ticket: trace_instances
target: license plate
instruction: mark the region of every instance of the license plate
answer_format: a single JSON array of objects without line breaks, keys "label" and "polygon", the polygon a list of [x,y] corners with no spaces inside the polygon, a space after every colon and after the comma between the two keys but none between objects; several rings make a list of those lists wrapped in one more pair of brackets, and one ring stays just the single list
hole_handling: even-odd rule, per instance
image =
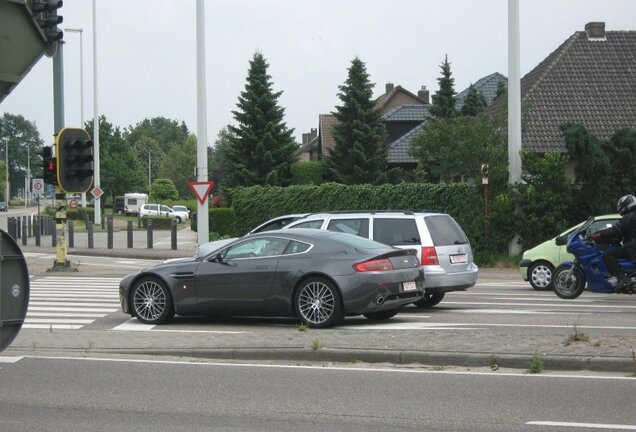
[{"label": "license plate", "polygon": [[453,264],[457,264],[466,263],[467,261],[467,255],[465,254],[457,254],[455,255],[450,255],[450,262]]},{"label": "license plate", "polygon": [[410,281],[412,282],[404,282],[402,285],[403,291],[407,292],[408,291],[413,291],[417,290],[417,285],[415,281]]}]

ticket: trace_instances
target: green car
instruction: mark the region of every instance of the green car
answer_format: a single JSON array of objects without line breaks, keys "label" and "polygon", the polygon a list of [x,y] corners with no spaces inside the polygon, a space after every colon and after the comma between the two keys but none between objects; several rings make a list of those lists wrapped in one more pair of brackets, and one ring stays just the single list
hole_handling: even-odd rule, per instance
[{"label": "green car", "polygon": [[[520,271],[521,275],[525,281],[529,281],[532,287],[536,290],[550,290],[554,287],[552,279],[555,268],[563,262],[574,260],[574,256],[566,251],[566,246],[556,246],[554,237],[524,252],[520,264]],[[622,216],[616,214],[597,216],[590,228],[590,234],[597,231],[614,225]],[[572,227],[560,234],[569,236],[575,229],[585,222],[582,222],[577,225]]]}]

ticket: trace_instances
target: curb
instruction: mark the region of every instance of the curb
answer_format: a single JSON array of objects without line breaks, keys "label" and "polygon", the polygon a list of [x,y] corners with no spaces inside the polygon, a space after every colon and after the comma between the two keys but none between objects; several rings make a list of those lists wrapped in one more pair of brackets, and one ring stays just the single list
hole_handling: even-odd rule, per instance
[{"label": "curb", "polygon": [[[307,347],[289,348],[263,347],[255,348],[185,349],[181,348],[91,348],[87,349],[79,348],[61,349],[65,352],[74,351],[80,352],[84,355],[91,354],[119,354],[182,357],[212,360],[273,361],[303,361],[353,363],[361,362],[368,363],[388,363],[398,365],[409,365],[418,364],[424,366],[447,367],[492,367],[527,370],[534,356],[523,354],[506,354],[500,355],[487,353],[434,352],[370,349],[355,349],[349,350],[325,347],[315,350]],[[547,355],[541,357],[545,371],[586,371],[636,374],[636,364],[631,358]],[[60,347],[45,349],[25,350],[17,347],[9,350],[16,354],[43,351],[59,351]]]}]

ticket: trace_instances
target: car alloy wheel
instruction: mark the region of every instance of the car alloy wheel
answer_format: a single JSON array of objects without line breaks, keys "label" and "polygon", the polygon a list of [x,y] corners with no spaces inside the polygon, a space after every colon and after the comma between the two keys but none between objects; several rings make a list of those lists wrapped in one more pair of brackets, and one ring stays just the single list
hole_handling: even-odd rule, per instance
[{"label": "car alloy wheel", "polygon": [[314,328],[323,328],[332,326],[338,323],[342,320],[344,315],[339,292],[331,282],[325,279],[319,278],[311,278],[303,281],[295,296],[295,302],[294,302],[298,317],[307,325]]},{"label": "car alloy wheel", "polygon": [[170,319],[174,315],[172,301],[169,291],[163,282],[153,278],[146,278],[139,281],[132,290],[132,306],[134,314],[141,322],[148,324],[160,324]]}]

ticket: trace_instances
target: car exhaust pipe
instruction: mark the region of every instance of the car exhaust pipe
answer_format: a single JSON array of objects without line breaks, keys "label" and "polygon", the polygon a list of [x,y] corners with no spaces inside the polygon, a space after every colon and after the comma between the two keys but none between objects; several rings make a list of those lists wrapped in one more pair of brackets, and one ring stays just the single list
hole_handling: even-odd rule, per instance
[{"label": "car exhaust pipe", "polygon": [[382,305],[385,301],[385,298],[382,296],[378,296],[376,300],[376,304],[378,305]]}]

